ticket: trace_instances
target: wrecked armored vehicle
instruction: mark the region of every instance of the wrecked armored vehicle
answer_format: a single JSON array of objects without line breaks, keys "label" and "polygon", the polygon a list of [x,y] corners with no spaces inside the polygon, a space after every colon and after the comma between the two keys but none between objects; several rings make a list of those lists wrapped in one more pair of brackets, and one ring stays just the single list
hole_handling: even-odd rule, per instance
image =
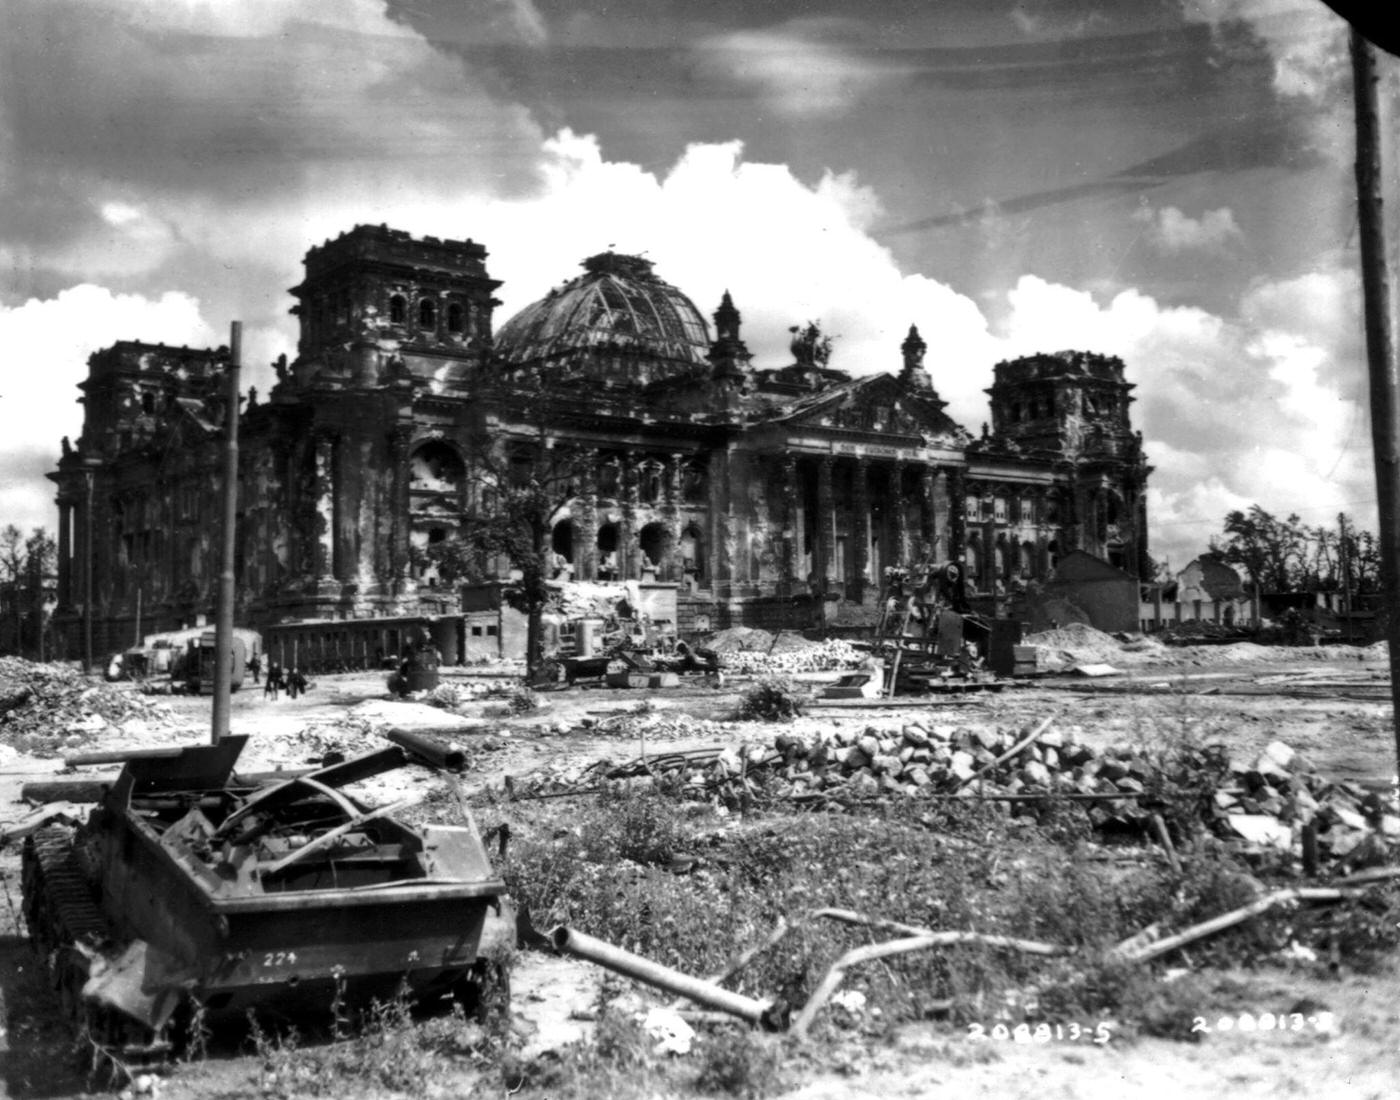
[{"label": "wrecked armored vehicle", "polygon": [[416,999],[454,994],[476,1010],[507,997],[504,973],[488,957],[506,933],[504,890],[473,827],[404,824],[393,815],[406,804],[372,809],[343,790],[348,785],[403,765],[404,751],[393,745],[308,773],[261,784],[239,778],[232,770],[247,738],[233,735],[214,745],[132,753],[84,825],[48,823],[27,837],[24,853],[24,912],[29,932],[67,1009],[94,1044],[127,1061],[158,1058],[182,1041],[180,1021],[196,1010],[206,1019],[263,1008],[324,1014],[334,1003],[407,992]]}]

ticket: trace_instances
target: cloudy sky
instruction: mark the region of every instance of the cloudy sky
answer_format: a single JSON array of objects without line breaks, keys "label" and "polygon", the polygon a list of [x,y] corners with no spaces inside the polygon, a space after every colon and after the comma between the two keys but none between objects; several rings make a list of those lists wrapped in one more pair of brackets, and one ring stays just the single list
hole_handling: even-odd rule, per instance
[{"label": "cloudy sky", "polygon": [[246,381],[266,393],[275,355],[295,349],[290,295],[306,249],[362,221],[486,243],[506,317],[577,272],[581,258],[607,248],[644,253],[708,314],[731,289],[759,366],[782,364],[789,325],[815,318],[836,338],[833,364],[857,374],[898,369],[900,339],[912,321],[926,337],[935,384],[970,430],[979,430],[993,363],[1010,355],[1075,347],[1122,355],[1138,388],[1134,414],[1156,469],[1150,504],[1153,550],[1179,568],[1204,546],[1227,510],[1254,504],[1323,524],[1341,510],[1375,524],[1357,264],[1350,81],[1344,25],[1317,0],[528,0],[7,0],[0,86],[0,521],[54,527],[50,471],[62,436],[80,433],[78,390],[89,353],[118,339],[221,345],[234,318],[245,322]]}]

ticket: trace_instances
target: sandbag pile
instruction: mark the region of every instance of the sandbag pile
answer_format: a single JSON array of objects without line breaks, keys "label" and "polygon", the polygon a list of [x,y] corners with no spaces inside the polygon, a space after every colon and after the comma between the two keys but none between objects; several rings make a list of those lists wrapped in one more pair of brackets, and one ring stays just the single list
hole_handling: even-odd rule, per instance
[{"label": "sandbag pile", "polygon": [[61,664],[40,664],[17,658],[0,658],[0,743],[23,753],[41,757],[54,757],[94,743],[114,734],[135,739],[155,731],[178,729],[185,723],[165,705],[142,696],[129,684],[92,683],[75,670]]}]

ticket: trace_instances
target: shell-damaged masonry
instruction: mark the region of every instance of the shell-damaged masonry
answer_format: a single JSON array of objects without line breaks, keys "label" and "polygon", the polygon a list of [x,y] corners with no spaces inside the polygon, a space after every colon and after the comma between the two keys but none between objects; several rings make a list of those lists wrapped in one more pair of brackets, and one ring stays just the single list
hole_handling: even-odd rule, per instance
[{"label": "shell-damaged masonry", "polygon": [[[277,382],[266,396],[250,391],[240,414],[236,621],[256,629],[291,620],[458,615],[460,592],[439,580],[426,548],[457,536],[497,501],[484,467],[527,475],[542,449],[562,448],[581,458],[551,524],[552,573],[562,579],[674,584],[678,630],[810,624],[818,607],[828,620],[876,603],[884,568],[919,561],[962,561],[968,593],[1000,594],[1046,577],[1060,555],[1079,548],[1136,577],[1146,561],[1146,464],[1129,416],[1132,389],[1119,359],[1077,350],[1031,356],[993,367],[990,421],[976,438],[947,415],[915,326],[883,363],[846,363],[815,324],[794,327],[789,365],[755,367],[741,334],[741,313],[726,292],[709,325],[695,305],[642,258],[607,252],[584,260],[582,273],[498,327],[486,247],[476,242],[417,238],[382,226],[360,226],[307,252],[304,281],[291,290],[301,328],[296,361],[275,363]],[[92,355],[82,393],[85,421],[76,446],[66,440],[55,474],[60,520],[59,630],[70,654],[79,652],[89,574],[96,646],[121,646],[134,631],[175,629],[212,617],[217,587],[218,482],[228,353],[122,341]]]}]

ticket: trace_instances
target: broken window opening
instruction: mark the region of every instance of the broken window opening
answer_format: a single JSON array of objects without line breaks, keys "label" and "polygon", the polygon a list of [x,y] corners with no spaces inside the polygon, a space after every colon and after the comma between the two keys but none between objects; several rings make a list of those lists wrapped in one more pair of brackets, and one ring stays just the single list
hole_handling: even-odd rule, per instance
[{"label": "broken window opening", "polygon": [[662,466],[654,461],[649,461],[642,466],[639,489],[639,498],[642,503],[655,504],[660,500],[662,488]]},{"label": "broken window opening", "polygon": [[697,463],[687,463],[684,469],[682,479],[682,494],[686,503],[703,503],[706,493],[706,478],[704,470]]},{"label": "broken window opening", "polygon": [[459,490],[465,479],[465,464],[454,448],[444,441],[430,441],[415,450],[410,460],[411,488],[450,492]]},{"label": "broken window opening", "polygon": [[607,497],[615,497],[618,492],[621,479],[620,464],[614,459],[606,461],[599,466],[597,474],[597,488],[600,495]]},{"label": "broken window opening", "polygon": [[462,333],[464,326],[464,313],[462,305],[457,302],[453,302],[448,305],[447,318],[447,325],[449,333],[458,334]]},{"label": "broken window opening", "polygon": [[563,519],[554,526],[551,537],[551,549],[554,556],[552,575],[567,572],[567,567],[574,563],[574,525],[571,519]]},{"label": "broken window opening", "polygon": [[436,303],[430,298],[420,299],[418,314],[418,322],[420,329],[431,331],[436,328],[437,318]]},{"label": "broken window opening", "polygon": [[671,532],[660,522],[653,522],[644,526],[639,535],[640,548],[644,556],[643,569],[660,570],[670,556],[671,540]]},{"label": "broken window opening", "polygon": [[390,297],[389,308],[389,319],[392,324],[405,324],[407,315],[407,300],[402,294],[395,294]]},{"label": "broken window opening", "polygon": [[610,523],[601,526],[598,531],[596,543],[598,553],[597,558],[597,578],[601,581],[618,579],[620,577],[618,555],[618,529],[616,524]]}]

